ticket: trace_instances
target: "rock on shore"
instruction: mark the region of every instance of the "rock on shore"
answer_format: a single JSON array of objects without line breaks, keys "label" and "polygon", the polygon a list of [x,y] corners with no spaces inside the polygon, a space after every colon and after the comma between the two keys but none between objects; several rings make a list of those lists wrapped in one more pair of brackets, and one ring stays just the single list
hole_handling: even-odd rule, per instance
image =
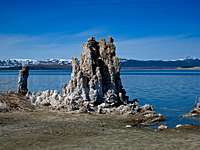
[{"label": "rock on shore", "polygon": [[196,101],[195,104],[195,105],[192,110],[188,113],[182,116],[186,117],[199,116],[200,116],[200,96],[198,96]]},{"label": "rock on shore", "polygon": [[195,106],[191,112],[189,112],[193,115],[200,115],[200,95],[198,98],[197,96],[197,100]]},{"label": "rock on shore", "polygon": [[60,94],[55,90],[50,90],[33,93],[28,95],[32,102],[36,106],[47,106],[55,110],[63,110],[69,112],[76,112],[81,113],[92,112],[102,114],[127,114],[131,118],[135,118],[135,122],[140,123],[146,124],[163,120],[165,118],[160,114],[156,113],[151,105],[140,106],[138,101],[129,102],[129,98],[126,94],[126,92],[122,84],[120,76],[120,63],[118,58],[116,55],[116,47],[113,38],[109,37],[108,41],[101,39],[98,43],[93,36],[83,45],[83,51],[81,55],[80,61],[76,58],[72,58],[72,70],[71,79],[68,84],[65,85]]},{"label": "rock on shore", "polygon": [[121,105],[126,105],[128,101],[128,96],[126,96],[126,92],[123,88],[120,76],[120,63],[118,58],[116,55],[116,49],[113,38],[111,36],[107,42],[105,39],[101,39],[98,43],[93,37],[87,40],[89,41],[83,46],[83,53],[82,51],[80,63],[77,58],[72,58],[72,70],[71,79],[68,84],[67,83],[63,89],[61,94],[56,91],[47,91],[39,92],[30,96],[35,105],[50,105],[56,109],[62,108],[64,107],[67,111],[71,111],[83,109],[84,106],[86,110],[87,109],[100,109],[100,107],[117,107]]}]

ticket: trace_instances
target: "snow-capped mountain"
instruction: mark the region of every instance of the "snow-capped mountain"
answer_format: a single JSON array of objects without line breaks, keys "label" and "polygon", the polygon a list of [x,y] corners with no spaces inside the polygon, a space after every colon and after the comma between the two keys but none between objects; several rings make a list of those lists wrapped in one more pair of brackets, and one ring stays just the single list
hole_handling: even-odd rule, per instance
[{"label": "snow-capped mountain", "polygon": [[[152,69],[153,68],[172,68],[170,69],[182,67],[183,68],[200,67],[200,59],[188,57],[184,59],[172,60],[144,60],[124,59],[120,59],[122,69],[123,68],[140,68],[140,69],[144,68],[144,69],[148,68]],[[0,69],[20,69],[22,65],[27,65],[32,69],[62,69],[71,68],[71,59],[48,59],[44,60],[26,59],[7,59],[5,60],[0,60]]]},{"label": "snow-capped mountain", "polygon": [[40,65],[67,65],[71,64],[71,60],[65,59],[49,59],[43,60],[27,59],[6,59],[4,60],[0,60],[0,67],[2,68],[17,67],[25,65],[31,66]]}]

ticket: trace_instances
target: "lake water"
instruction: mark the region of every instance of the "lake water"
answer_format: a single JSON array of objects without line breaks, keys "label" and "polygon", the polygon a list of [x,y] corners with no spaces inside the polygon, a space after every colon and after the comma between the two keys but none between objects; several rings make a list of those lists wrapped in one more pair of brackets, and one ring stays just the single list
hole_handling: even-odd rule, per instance
[{"label": "lake water", "polygon": [[[200,125],[200,122],[195,120],[183,118],[180,116],[190,111],[194,105],[197,96],[200,96],[200,71],[196,71],[168,70],[132,70],[130,71],[122,71],[121,74],[123,84],[125,88],[130,99],[137,98],[139,99],[141,104],[149,103],[155,106],[157,112],[161,113],[167,116],[167,121],[163,122],[171,127],[175,127],[176,124],[189,124]],[[28,84],[30,92],[37,91],[49,89],[55,89],[59,90],[69,81],[71,72],[64,70],[31,70],[30,73]],[[16,85],[17,81],[18,71],[12,70],[8,71],[0,71],[0,92],[11,90],[16,90]]]}]

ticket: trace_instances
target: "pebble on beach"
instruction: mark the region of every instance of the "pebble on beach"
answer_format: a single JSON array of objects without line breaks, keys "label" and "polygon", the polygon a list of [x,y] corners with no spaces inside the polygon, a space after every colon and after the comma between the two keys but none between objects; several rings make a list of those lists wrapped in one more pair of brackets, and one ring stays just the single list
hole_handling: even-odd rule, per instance
[{"label": "pebble on beach", "polygon": [[168,129],[168,126],[164,125],[160,125],[159,127],[158,125],[158,130],[163,130]]},{"label": "pebble on beach", "polygon": [[126,128],[131,128],[133,126],[131,125],[126,125]]}]

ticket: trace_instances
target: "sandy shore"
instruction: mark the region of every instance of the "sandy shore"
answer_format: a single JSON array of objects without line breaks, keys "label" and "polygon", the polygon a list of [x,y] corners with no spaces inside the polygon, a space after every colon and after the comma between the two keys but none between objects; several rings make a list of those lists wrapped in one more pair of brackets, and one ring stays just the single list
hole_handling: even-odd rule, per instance
[{"label": "sandy shore", "polygon": [[120,117],[107,115],[74,114],[70,114],[59,112],[35,111],[37,112],[22,112],[0,113],[0,150],[24,150],[31,149],[36,150],[41,149],[45,150],[82,149],[92,149],[90,150],[98,149],[102,150],[121,149],[127,150],[140,149],[148,150],[155,149],[165,149],[163,150],[176,149],[186,150],[195,149],[199,149],[200,141],[200,137],[199,130],[179,130],[171,129],[163,131],[158,131],[156,132],[151,129],[137,128],[139,127],[126,128],[127,121]]}]

